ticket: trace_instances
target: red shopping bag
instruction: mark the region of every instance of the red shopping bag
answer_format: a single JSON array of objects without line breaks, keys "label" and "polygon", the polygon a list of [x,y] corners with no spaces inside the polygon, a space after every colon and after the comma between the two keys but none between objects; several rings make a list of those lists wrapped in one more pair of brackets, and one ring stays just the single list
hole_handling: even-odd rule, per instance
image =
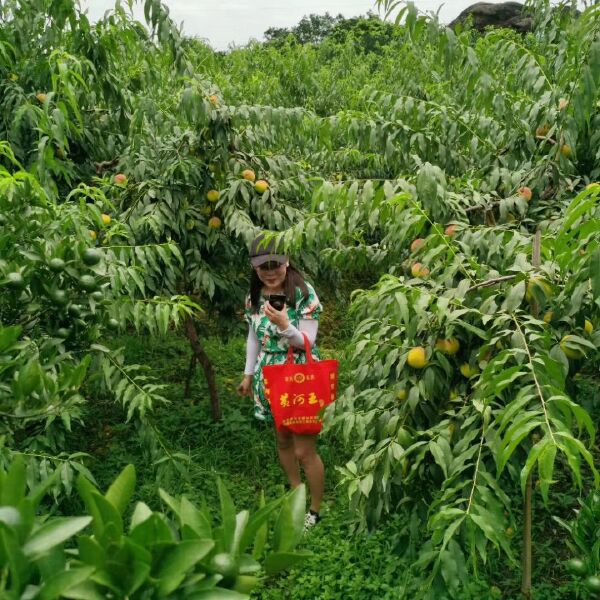
[{"label": "red shopping bag", "polygon": [[263,367],[265,394],[269,402],[277,429],[286,428],[298,434],[318,434],[322,428],[322,410],[335,400],[337,392],[338,370],[338,360],[314,361],[307,336],[303,334],[307,364],[294,364],[293,349],[290,345],[286,363],[279,365],[269,365]]}]

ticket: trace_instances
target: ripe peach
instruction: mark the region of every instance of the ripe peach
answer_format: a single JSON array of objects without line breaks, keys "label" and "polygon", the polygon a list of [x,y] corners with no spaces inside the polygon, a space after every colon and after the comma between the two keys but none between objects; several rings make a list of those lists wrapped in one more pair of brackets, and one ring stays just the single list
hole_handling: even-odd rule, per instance
[{"label": "ripe peach", "polygon": [[411,273],[413,277],[417,277],[424,278],[428,276],[430,272],[429,268],[425,266],[421,263],[417,262],[412,265],[411,269]]},{"label": "ripe peach", "polygon": [[269,189],[269,184],[264,180],[257,180],[254,187],[257,192],[261,194],[265,192],[265,191]]},{"label": "ripe peach", "polygon": [[411,243],[410,248],[411,252],[415,252],[424,245],[425,241],[423,238],[417,238]]},{"label": "ripe peach", "polygon": [[519,188],[518,192],[521,197],[522,197],[528,202],[531,200],[532,196],[532,191],[529,187],[525,186],[522,186],[524,187]]},{"label": "ripe peach", "polygon": [[457,229],[455,224],[450,224],[445,228],[444,233],[446,236],[453,237],[456,233]]}]

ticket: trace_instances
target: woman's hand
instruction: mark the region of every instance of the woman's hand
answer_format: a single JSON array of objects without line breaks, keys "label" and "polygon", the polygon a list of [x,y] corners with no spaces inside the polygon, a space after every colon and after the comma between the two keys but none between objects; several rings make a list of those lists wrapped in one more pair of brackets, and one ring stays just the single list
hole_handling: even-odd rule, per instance
[{"label": "woman's hand", "polygon": [[272,307],[268,301],[265,301],[264,308],[265,314],[270,321],[274,324],[282,331],[288,328],[290,323],[289,319],[287,314],[286,305],[279,311]]},{"label": "woman's hand", "polygon": [[236,391],[239,396],[251,396],[252,383],[253,375],[245,375],[242,381],[237,387]]}]

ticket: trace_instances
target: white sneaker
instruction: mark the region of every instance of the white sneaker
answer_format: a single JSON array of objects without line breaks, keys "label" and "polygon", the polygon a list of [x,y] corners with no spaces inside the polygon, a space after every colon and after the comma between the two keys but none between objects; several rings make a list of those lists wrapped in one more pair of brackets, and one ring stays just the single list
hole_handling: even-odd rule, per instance
[{"label": "white sneaker", "polygon": [[321,519],[320,515],[312,512],[307,512],[305,516],[304,525],[304,532],[306,532],[313,528]]}]

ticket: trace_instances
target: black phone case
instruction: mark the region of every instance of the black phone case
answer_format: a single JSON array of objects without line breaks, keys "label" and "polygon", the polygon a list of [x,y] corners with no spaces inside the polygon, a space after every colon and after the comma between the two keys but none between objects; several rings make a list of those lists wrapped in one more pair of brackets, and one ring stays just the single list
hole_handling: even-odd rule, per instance
[{"label": "black phone case", "polygon": [[285,304],[287,299],[285,295],[281,294],[271,294],[268,299],[271,306],[277,310],[281,310]]}]

